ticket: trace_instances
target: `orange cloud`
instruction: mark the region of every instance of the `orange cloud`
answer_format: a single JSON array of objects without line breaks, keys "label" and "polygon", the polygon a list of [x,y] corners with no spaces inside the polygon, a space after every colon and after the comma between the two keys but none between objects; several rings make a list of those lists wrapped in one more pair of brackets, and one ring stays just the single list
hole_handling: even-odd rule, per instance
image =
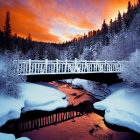
[{"label": "orange cloud", "polygon": [[49,24],[46,26],[43,25],[39,23],[37,17],[30,9],[23,5],[17,2],[17,3],[12,4],[14,5],[0,7],[1,11],[1,15],[0,18],[2,19],[0,23],[0,27],[2,28],[4,24],[5,20],[6,11],[10,11],[11,23],[13,33],[17,33],[21,36],[23,37],[27,37],[28,33],[31,33],[33,39],[36,40],[41,41],[56,42],[60,42],[60,41],[59,37],[54,35],[49,32]]},{"label": "orange cloud", "polygon": [[[102,26],[101,25],[103,21],[103,19],[106,19],[108,23],[110,19],[113,18],[117,17],[118,11],[120,10],[121,12],[126,11],[128,2],[130,0],[118,0],[120,1],[114,0],[70,0],[38,0],[40,1],[34,0],[12,0],[14,1],[6,0],[0,0],[0,12],[1,10],[0,17],[0,27],[2,30],[4,23],[6,11],[10,11],[11,17],[11,24],[13,33],[17,33],[23,37],[26,37],[30,32],[34,40],[50,42],[61,42],[74,37],[77,36],[77,32],[74,32],[75,31],[79,31],[78,35],[85,32],[85,30],[95,30]],[[53,29],[58,23],[61,28]],[[131,0],[132,3],[137,2],[137,0]],[[73,32],[68,33],[70,32],[69,29],[73,29]],[[62,32],[59,34],[55,32],[59,32],[57,31]]]},{"label": "orange cloud", "polygon": [[[50,3],[46,5],[44,0],[38,1],[31,0],[31,3],[30,3],[33,9],[39,13],[41,11],[44,16],[49,20],[49,17],[51,20],[52,18],[55,23],[57,23],[58,22],[63,24],[67,24],[67,26],[68,26],[80,29],[93,29],[95,27],[91,22],[86,19],[85,15],[82,15],[79,11],[74,9],[71,4],[69,0],[66,6],[62,4],[63,5],[59,4],[58,6],[54,0],[47,2]],[[57,10],[60,9],[61,9],[61,11]],[[37,9],[36,7],[37,4]],[[68,6],[69,4],[69,8]]]}]

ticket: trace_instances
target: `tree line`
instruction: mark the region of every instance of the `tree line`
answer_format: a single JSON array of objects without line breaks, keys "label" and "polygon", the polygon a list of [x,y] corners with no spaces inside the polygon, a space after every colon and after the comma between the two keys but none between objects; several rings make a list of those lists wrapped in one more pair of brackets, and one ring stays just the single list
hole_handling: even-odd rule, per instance
[{"label": "tree line", "polygon": [[[24,38],[18,37],[17,34],[13,35],[12,34],[11,26],[10,21],[10,14],[9,10],[6,14],[5,23],[3,30],[0,30],[0,51],[3,53],[8,50],[8,51],[13,52],[17,51],[24,55],[24,58],[39,59],[74,59],[74,58],[90,60],[100,59],[100,56],[105,51],[106,46],[111,46],[112,49],[113,47],[113,42],[120,50],[120,42],[123,44],[122,50],[126,44],[125,39],[127,40],[128,39],[124,37],[128,36],[131,24],[132,24],[134,19],[136,16],[140,11],[140,0],[138,0],[137,4],[132,5],[130,1],[128,3],[127,12],[122,14],[119,11],[117,18],[113,21],[111,18],[109,25],[108,25],[104,19],[101,29],[90,31],[82,36],[77,38],[72,39],[71,41],[67,41],[59,44],[55,43],[49,43],[33,41],[30,32],[26,39]],[[117,40],[120,40],[121,36],[124,40],[124,41],[119,41],[117,44]],[[128,34],[124,35],[124,32]]]}]

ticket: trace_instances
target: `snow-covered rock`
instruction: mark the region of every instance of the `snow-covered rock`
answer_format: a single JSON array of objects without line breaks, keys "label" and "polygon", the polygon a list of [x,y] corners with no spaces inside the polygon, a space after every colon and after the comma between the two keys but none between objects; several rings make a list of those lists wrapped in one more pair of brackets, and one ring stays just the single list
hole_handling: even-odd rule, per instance
[{"label": "snow-covered rock", "polygon": [[94,107],[95,109],[104,111],[105,109],[105,113],[104,117],[106,121],[106,122],[120,126],[126,127],[140,133],[140,109],[139,111],[140,103],[140,88],[135,88],[129,87],[123,84],[116,84],[110,87],[111,92],[112,90],[112,95],[108,96],[107,98],[102,101],[94,103]]}]

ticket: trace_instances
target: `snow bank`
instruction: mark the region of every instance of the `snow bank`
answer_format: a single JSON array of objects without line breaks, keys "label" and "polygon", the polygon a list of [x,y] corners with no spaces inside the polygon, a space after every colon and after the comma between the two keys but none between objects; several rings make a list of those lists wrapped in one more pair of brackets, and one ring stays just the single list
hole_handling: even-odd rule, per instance
[{"label": "snow bank", "polygon": [[23,83],[19,85],[21,88],[20,99],[16,99],[3,94],[2,92],[0,95],[0,126],[1,126],[7,122],[8,120],[15,119],[19,118],[22,110],[22,112],[25,112],[33,110],[34,110],[52,111],[58,108],[64,108],[68,106],[68,102],[65,94],[56,89],[50,87],[44,86],[38,84],[28,83]]},{"label": "snow bank", "polygon": [[68,105],[67,99],[65,94],[54,88],[44,86],[36,84],[30,83],[22,83],[21,86],[21,95],[24,101],[25,105],[25,106],[22,111],[23,112],[25,112],[33,110],[39,110],[48,111],[52,111],[58,108],[60,108],[67,107]]},{"label": "snow bank", "polygon": [[12,134],[10,134],[0,133],[0,139],[3,140],[31,140],[29,138],[25,137],[23,137],[16,139],[14,135]]},{"label": "snow bank", "polygon": [[14,135],[12,134],[10,134],[0,133],[0,139],[3,140],[16,140]]},{"label": "snow bank", "polygon": [[117,84],[110,87],[111,92],[112,90],[112,95],[108,96],[107,98],[102,101],[94,103],[94,108],[104,111],[105,109],[105,113],[104,117],[106,121],[106,122],[120,126],[126,127],[135,131],[139,133],[140,133],[140,109],[139,111],[140,103],[140,88],[135,88],[129,87],[125,85],[121,84]]},{"label": "snow bank", "polygon": [[72,84],[73,87],[78,88],[82,88],[87,91],[92,93],[95,98],[99,99],[103,99],[107,97],[110,93],[110,91],[111,90],[107,89],[107,85],[105,84],[101,84],[98,82],[93,82],[95,81],[86,80],[77,78],[75,79],[68,79],[62,80],[60,81],[65,82],[71,84]]},{"label": "snow bank", "polygon": [[21,108],[25,107],[24,106],[24,101],[20,99],[16,99],[12,97],[5,95],[1,94],[0,97],[0,126],[1,126],[7,122],[8,120],[15,119],[19,118],[21,113]]}]

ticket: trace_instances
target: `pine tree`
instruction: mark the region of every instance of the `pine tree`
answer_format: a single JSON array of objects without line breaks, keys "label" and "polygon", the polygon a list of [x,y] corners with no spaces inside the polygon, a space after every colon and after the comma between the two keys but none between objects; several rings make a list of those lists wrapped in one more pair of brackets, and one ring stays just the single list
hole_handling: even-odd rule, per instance
[{"label": "pine tree", "polygon": [[26,39],[27,41],[27,49],[31,49],[32,47],[32,38],[30,33],[29,33]]},{"label": "pine tree", "polygon": [[102,25],[102,29],[101,29],[103,34],[107,34],[108,30],[108,26],[105,21],[105,19]]},{"label": "pine tree", "polygon": [[111,18],[109,26],[109,37],[112,37],[113,35],[113,23]]},{"label": "pine tree", "polygon": [[138,6],[140,6],[140,0],[138,0]]},{"label": "pine tree", "polygon": [[119,10],[118,17],[118,32],[120,32],[122,28],[121,21],[122,19],[120,11]]},{"label": "pine tree", "polygon": [[126,15],[124,19],[126,28],[128,29],[129,28],[130,16],[131,3],[129,0],[128,4],[127,11]]},{"label": "pine tree", "polygon": [[112,26],[113,22],[111,18],[110,23],[109,27],[110,26]]},{"label": "pine tree", "polygon": [[101,32],[102,32],[102,45],[108,45],[109,41],[107,34],[108,32],[108,26],[105,21],[104,19],[104,23],[103,21]]},{"label": "pine tree", "polygon": [[92,34],[93,34],[94,37],[96,35],[96,31],[94,29]]},{"label": "pine tree", "polygon": [[128,3],[128,9],[127,7],[128,12],[130,12],[132,7],[130,0]]},{"label": "pine tree", "polygon": [[5,41],[5,45],[6,49],[11,50],[10,45],[11,31],[10,18],[10,13],[11,12],[7,11],[6,16],[4,28],[4,33]]},{"label": "pine tree", "polygon": [[0,52],[4,52],[4,34],[0,29]]},{"label": "pine tree", "polygon": [[122,19],[120,11],[119,10],[118,17],[118,22],[121,22],[121,18]]},{"label": "pine tree", "polygon": [[27,39],[28,41],[32,41],[31,34],[29,32]]},{"label": "pine tree", "polygon": [[125,17],[126,19],[126,14],[127,13],[123,12],[123,17],[122,15],[124,21]]},{"label": "pine tree", "polygon": [[140,0],[138,0],[138,2],[134,9],[137,11],[140,11]]}]

